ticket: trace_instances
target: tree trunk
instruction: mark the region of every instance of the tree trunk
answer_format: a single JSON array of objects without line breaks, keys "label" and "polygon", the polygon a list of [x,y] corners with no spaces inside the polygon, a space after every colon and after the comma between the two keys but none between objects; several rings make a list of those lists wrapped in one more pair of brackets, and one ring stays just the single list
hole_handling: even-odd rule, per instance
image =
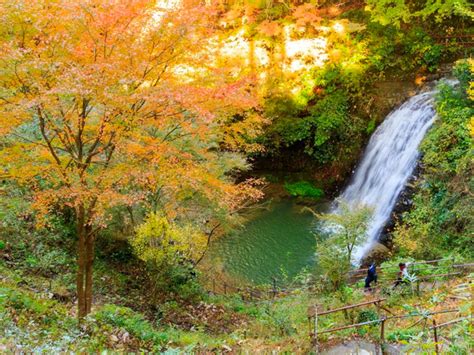
[{"label": "tree trunk", "polygon": [[253,76],[254,75],[256,70],[255,51],[255,42],[252,37],[249,40],[249,49],[248,58],[250,70],[250,72]]},{"label": "tree trunk", "polygon": [[[85,302],[86,314],[90,313],[92,304],[93,295],[92,291],[93,287],[93,272],[94,250],[95,237],[88,231],[88,237],[86,241],[86,262],[85,285]],[[87,228],[88,230],[91,228]]]},{"label": "tree trunk", "polygon": [[85,211],[84,206],[79,206],[77,210],[77,217],[76,215],[77,223],[77,228],[78,244],[77,251],[78,255],[77,260],[78,266],[76,282],[78,305],[78,316],[79,322],[87,313],[86,308],[85,285],[86,263],[86,237],[87,239],[85,224]]},{"label": "tree trunk", "polygon": [[89,313],[91,312],[92,303],[93,273],[94,249],[95,238],[93,234],[91,226],[87,222],[85,208],[82,204],[76,209],[77,219],[78,251],[77,249],[78,256],[77,260],[78,264],[77,277],[76,281],[78,305],[78,316],[79,322]]}]

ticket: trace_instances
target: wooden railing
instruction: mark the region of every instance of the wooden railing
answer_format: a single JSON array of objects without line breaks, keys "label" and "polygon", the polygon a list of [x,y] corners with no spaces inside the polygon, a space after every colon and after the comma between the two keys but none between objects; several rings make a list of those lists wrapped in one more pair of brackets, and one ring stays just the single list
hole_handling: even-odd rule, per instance
[{"label": "wooden railing", "polygon": [[[277,278],[272,277],[267,285],[260,286],[248,285],[243,284],[239,285],[231,284],[230,282],[214,279],[208,285],[209,292],[213,294],[229,295],[230,294],[240,294],[243,299],[249,301],[272,298],[306,288],[311,289],[316,289],[317,283],[313,281],[303,286],[299,285],[295,287],[289,286],[279,286]],[[421,291],[420,284],[424,281],[453,276],[459,276],[465,273],[465,271],[474,268],[474,263],[456,264],[454,259],[440,259],[409,263],[409,272],[417,277],[411,285],[413,292],[420,294]],[[394,277],[389,277],[384,280],[382,276],[395,275],[400,271],[392,267],[379,267],[377,272],[380,277],[377,285],[370,287],[370,291],[375,291],[392,286],[398,280]],[[440,268],[445,268],[453,270],[453,272],[443,273],[438,273],[416,276],[417,270],[417,265],[438,264],[433,271],[435,271]],[[347,275],[348,283],[353,284],[361,281],[367,272],[367,269],[351,270]],[[451,261],[450,265],[438,265],[442,262],[448,262]]]},{"label": "wooden railing", "polygon": [[[319,343],[318,336],[322,334],[338,332],[343,330],[376,324],[380,325],[380,346],[383,347],[385,343],[385,338],[386,322],[397,319],[416,317],[422,317],[421,320],[433,315],[451,313],[459,313],[460,309],[446,309],[433,312],[395,315],[388,309],[381,304],[386,300],[384,298],[381,298],[357,304],[344,306],[334,309],[319,311],[317,305],[310,306],[308,309],[308,321],[310,329],[310,343],[317,354],[319,351]],[[334,327],[334,328],[319,330],[319,318],[326,315],[361,307],[367,307],[375,304],[378,311],[379,317],[378,319],[362,322]],[[444,322],[440,324],[436,324],[436,320],[432,318],[433,326],[428,329],[433,331],[433,335],[436,354],[440,354],[439,344],[438,329],[447,326],[466,320],[471,319],[472,315]],[[390,316],[380,315],[380,310],[384,310],[391,314]]]},{"label": "wooden railing", "polygon": [[470,47],[474,45],[474,34],[467,34],[463,34],[441,35],[432,35],[432,36],[435,40],[437,44],[444,45],[450,44],[454,41],[456,45],[464,46],[466,47]]}]

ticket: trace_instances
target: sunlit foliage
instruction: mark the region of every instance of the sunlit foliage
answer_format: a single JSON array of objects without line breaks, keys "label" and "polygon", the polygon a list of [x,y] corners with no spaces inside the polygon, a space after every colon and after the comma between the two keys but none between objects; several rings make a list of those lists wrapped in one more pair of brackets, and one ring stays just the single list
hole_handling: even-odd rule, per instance
[{"label": "sunlit foliage", "polygon": [[[252,92],[252,81],[230,66],[217,67],[207,60],[210,53],[204,49],[215,32],[212,25],[216,18],[212,7],[186,2],[186,12],[175,6],[157,8],[154,1],[134,0],[126,2],[108,1],[24,1],[3,1],[0,8],[0,46],[2,53],[0,88],[0,121],[2,170],[12,179],[30,188],[40,217],[68,208],[74,211],[78,241],[78,275],[79,317],[90,311],[92,299],[92,263],[97,232],[108,225],[110,208],[117,206],[133,206],[149,202],[149,196],[159,192],[169,197],[161,207],[173,219],[178,214],[180,202],[188,200],[196,194],[209,201],[215,201],[216,208],[227,211],[237,209],[240,203],[260,194],[247,182],[235,186],[229,173],[246,167],[245,160],[235,152],[253,149],[246,141],[259,131],[260,120],[254,110],[258,103]],[[199,64],[201,71],[187,71],[185,81],[179,69],[183,67],[195,68]]]},{"label": "sunlit foliage", "polygon": [[474,13],[471,8],[469,1],[463,0],[456,0],[438,1],[432,0],[428,1],[410,0],[367,0],[367,10],[370,11],[374,19],[382,24],[393,24],[398,27],[403,23],[407,23],[418,18],[425,20],[431,16],[435,18],[436,21],[440,22],[444,19],[453,16],[465,16],[472,19],[474,18]]},{"label": "sunlit foliage", "polygon": [[199,258],[206,244],[207,237],[200,231],[195,229],[191,226],[180,227],[170,224],[165,217],[152,213],[145,219],[144,223],[137,228],[136,236],[132,238],[131,243],[135,250],[139,258],[145,261],[154,263],[158,265],[165,262],[174,263],[184,260],[195,261]]}]

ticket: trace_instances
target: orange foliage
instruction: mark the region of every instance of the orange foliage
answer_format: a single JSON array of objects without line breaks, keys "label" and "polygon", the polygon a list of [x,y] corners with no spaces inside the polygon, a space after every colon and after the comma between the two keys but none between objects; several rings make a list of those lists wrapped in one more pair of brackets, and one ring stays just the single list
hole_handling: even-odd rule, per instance
[{"label": "orange foliage", "polygon": [[282,30],[280,26],[277,22],[265,20],[259,25],[259,29],[261,33],[265,35],[270,37],[277,36],[280,34]]},{"label": "orange foliage", "polygon": [[[0,153],[2,168],[14,179],[31,187],[35,197],[35,204],[41,216],[66,205],[76,212],[80,248],[82,243],[93,243],[97,229],[107,225],[107,212],[112,206],[141,204],[159,189],[166,198],[167,211],[171,217],[187,211],[189,197],[200,196],[212,202],[216,209],[234,210],[247,199],[258,198],[260,194],[253,183],[234,184],[227,174],[235,165],[231,150],[258,149],[246,143],[244,138],[257,134],[260,121],[254,110],[257,103],[254,97],[252,82],[233,67],[217,67],[206,50],[209,37],[215,35],[216,12],[213,7],[186,2],[186,9],[158,9],[154,0],[44,0],[4,0],[0,6],[0,49],[2,53],[0,85],[0,131],[3,143]],[[78,308],[81,316],[91,310],[87,302]],[[93,247],[83,259],[79,248],[79,264],[93,254]],[[217,149],[220,143],[228,152]],[[186,67],[186,81],[181,72]],[[239,112],[241,119],[232,119]]]},{"label": "orange foliage", "polygon": [[309,24],[315,26],[321,22],[322,18],[319,14],[319,11],[316,5],[309,3],[307,3],[296,7],[292,15],[296,22],[296,26],[305,26]]},{"label": "orange foliage", "polygon": [[[124,192],[129,184],[136,183],[139,176],[148,170],[155,170],[156,177],[185,165],[183,174],[199,171],[198,177],[213,173],[205,169],[202,162],[213,158],[206,144],[194,144],[190,153],[179,146],[184,140],[205,142],[219,135],[227,148],[237,148],[239,137],[231,139],[224,135],[220,125],[231,115],[250,109],[256,105],[248,81],[228,76],[229,68],[208,68],[183,83],[174,69],[179,65],[194,67],[206,61],[208,54],[202,49],[213,29],[214,9],[197,5],[183,11],[171,10],[157,17],[153,1],[142,0],[118,1],[44,1],[22,0],[20,8],[17,1],[6,1],[2,6],[2,34],[0,43],[3,54],[1,87],[3,99],[0,114],[1,130],[3,134],[14,132],[16,138],[2,153],[3,164],[19,181],[35,185],[38,208],[45,211],[60,202],[75,208],[80,204],[94,207],[93,220],[104,224],[103,213],[111,205],[136,203],[137,197]],[[172,157],[176,161],[164,169],[160,165]],[[35,182],[47,180],[47,189]],[[19,134],[27,124],[32,131]],[[191,162],[201,155],[195,167]]]}]

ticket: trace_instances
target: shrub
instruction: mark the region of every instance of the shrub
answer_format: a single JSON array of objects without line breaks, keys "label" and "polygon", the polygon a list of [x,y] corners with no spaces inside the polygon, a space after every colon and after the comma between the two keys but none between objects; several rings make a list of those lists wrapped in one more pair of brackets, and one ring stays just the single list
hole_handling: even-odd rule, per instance
[{"label": "shrub", "polygon": [[316,187],[311,183],[306,181],[298,181],[300,182],[289,183],[285,183],[285,188],[292,196],[299,197],[304,197],[319,198],[324,195],[323,190]]},{"label": "shrub", "polygon": [[328,232],[323,231],[322,239],[318,242],[316,255],[318,268],[324,279],[336,290],[345,284],[348,273],[352,265],[352,254],[355,248],[361,244],[365,236],[368,224],[372,214],[372,210],[365,206],[357,206],[353,207],[341,200],[339,203],[339,211],[335,213],[316,215],[322,222],[326,224]]},{"label": "shrub", "polygon": [[369,309],[364,309],[359,312],[357,318],[357,322],[360,323],[364,322],[373,321],[379,319],[379,316],[376,311]]},{"label": "shrub", "polygon": [[416,338],[417,334],[417,330],[415,329],[398,329],[388,334],[387,339],[388,341],[395,342],[405,341],[408,342],[411,340]]},{"label": "shrub", "polygon": [[360,140],[356,139],[365,130],[365,124],[355,115],[351,115],[350,110],[359,98],[366,99],[361,93],[367,84],[362,70],[355,70],[341,65],[331,64],[322,69],[316,68],[305,75],[303,89],[295,96],[283,94],[269,98],[265,104],[265,116],[272,120],[272,124],[268,128],[263,141],[267,147],[266,152],[277,154],[279,149],[286,148],[301,150],[310,158],[320,164],[327,164],[332,162],[339,156],[347,156],[343,153],[349,141],[352,144],[358,144]]},{"label": "shrub", "polygon": [[471,217],[474,213],[472,201],[472,172],[474,168],[472,161],[472,140],[469,123],[474,113],[472,101],[467,94],[469,81],[472,81],[472,68],[464,62],[460,62],[456,67],[454,71],[460,82],[459,87],[452,87],[446,84],[441,84],[436,99],[436,110],[439,116],[433,127],[428,133],[421,145],[421,149],[424,154],[421,164],[423,169],[413,201],[413,208],[403,216],[403,222],[398,225],[394,234],[396,243],[399,247],[401,254],[413,256],[417,258],[437,258],[453,252],[463,254],[467,257],[472,257],[474,248],[473,241],[470,237],[474,230],[474,225]]},{"label": "shrub", "polygon": [[166,217],[155,214],[150,214],[143,223],[137,228],[137,232],[130,242],[138,258],[145,262],[152,290],[152,298],[166,298],[199,299],[202,294],[202,289],[197,279],[197,271],[194,267],[194,261],[200,257],[206,244],[206,235],[190,225],[179,226],[168,221]]}]

